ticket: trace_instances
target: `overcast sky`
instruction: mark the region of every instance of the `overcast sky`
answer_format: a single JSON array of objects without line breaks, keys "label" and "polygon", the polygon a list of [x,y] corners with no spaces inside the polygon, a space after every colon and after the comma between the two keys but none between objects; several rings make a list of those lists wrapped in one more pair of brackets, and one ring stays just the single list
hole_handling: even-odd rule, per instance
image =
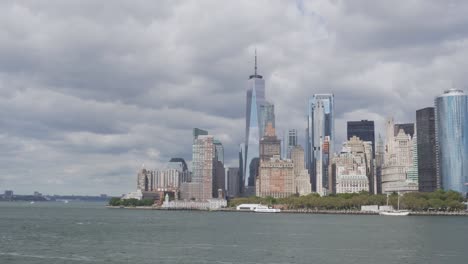
[{"label": "overcast sky", "polygon": [[144,163],[147,168],[162,166],[171,157],[181,157],[191,161],[191,128],[202,127],[222,141],[226,150],[226,166],[237,165],[236,154],[244,136],[245,91],[248,77],[253,71],[254,48],[258,52],[259,72],[266,79],[266,97],[275,104],[277,129],[279,133],[289,128],[298,128],[302,140],[306,123],[306,102],[315,93],[335,93],[337,146],[345,139],[347,120],[374,119],[380,132],[386,117],[394,115],[396,122],[414,122],[416,109],[433,105],[434,97],[445,89],[454,87],[466,90],[468,78],[468,1],[407,0],[396,3],[392,1],[250,1],[195,0],[191,1],[100,1],[90,0],[70,1],[56,0],[16,1],[2,0],[0,7],[0,191],[11,188],[17,193],[31,193],[36,190],[47,194],[120,194],[136,189],[136,172]]}]

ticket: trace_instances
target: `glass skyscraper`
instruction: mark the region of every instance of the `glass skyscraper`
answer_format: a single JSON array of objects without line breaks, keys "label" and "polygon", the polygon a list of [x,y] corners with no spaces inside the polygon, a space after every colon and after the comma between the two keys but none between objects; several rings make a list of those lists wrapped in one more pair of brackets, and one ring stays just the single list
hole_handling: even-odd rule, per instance
[{"label": "glass skyscraper", "polygon": [[329,180],[329,171],[330,159],[334,149],[334,141],[335,137],[334,126],[334,94],[316,94],[309,100],[308,107],[308,123],[306,131],[306,156],[307,166],[311,178],[312,190],[324,196],[329,188],[328,184]]},{"label": "glass skyscraper", "polygon": [[435,124],[435,116],[434,107],[427,107],[416,111],[416,120],[417,142],[418,164],[418,170],[419,192],[434,192],[437,188],[436,158],[436,147]]},{"label": "glass skyscraper", "polygon": [[[245,143],[243,169],[243,178],[245,186],[253,186],[258,169],[259,151],[259,144],[263,130],[261,122],[263,120],[260,114],[260,106],[266,105],[265,94],[265,82],[262,76],[257,73],[257,58],[255,55],[255,69],[254,74],[249,77],[246,94],[247,95],[246,102],[246,118]],[[266,112],[263,116],[267,116]]]},{"label": "glass skyscraper", "polygon": [[437,160],[437,169],[438,179],[441,183],[441,187],[445,190],[453,190],[462,193],[466,195],[468,186],[464,185],[468,182],[468,96],[461,90],[453,89],[449,89],[435,99],[435,120],[436,124]]}]

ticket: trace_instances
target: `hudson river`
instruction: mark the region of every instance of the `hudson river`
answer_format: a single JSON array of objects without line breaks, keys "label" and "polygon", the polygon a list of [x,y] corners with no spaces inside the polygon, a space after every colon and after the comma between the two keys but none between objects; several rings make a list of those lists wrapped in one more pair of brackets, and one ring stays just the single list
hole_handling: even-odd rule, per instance
[{"label": "hudson river", "polygon": [[373,263],[378,264],[401,263],[468,263],[468,217],[429,217],[417,216],[397,217],[341,215],[273,214],[134,210],[116,209],[106,209],[102,203],[38,203],[33,204],[17,202],[13,203],[1,202],[0,207],[0,264],[19,263],[23,264],[34,263],[201,263],[316,263],[320,264],[335,263]]}]

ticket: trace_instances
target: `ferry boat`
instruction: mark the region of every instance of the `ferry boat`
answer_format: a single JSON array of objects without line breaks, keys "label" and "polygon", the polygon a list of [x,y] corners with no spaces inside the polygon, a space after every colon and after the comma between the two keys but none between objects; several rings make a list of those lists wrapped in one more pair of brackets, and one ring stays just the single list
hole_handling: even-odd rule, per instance
[{"label": "ferry boat", "polygon": [[278,209],[271,208],[267,206],[259,204],[242,204],[236,207],[237,210],[240,211],[261,212],[259,213],[276,213],[281,211],[282,210]]},{"label": "ferry boat", "polygon": [[258,207],[254,209],[254,212],[265,213],[277,213],[281,211],[280,209],[270,208],[266,206],[262,205],[259,205]]}]

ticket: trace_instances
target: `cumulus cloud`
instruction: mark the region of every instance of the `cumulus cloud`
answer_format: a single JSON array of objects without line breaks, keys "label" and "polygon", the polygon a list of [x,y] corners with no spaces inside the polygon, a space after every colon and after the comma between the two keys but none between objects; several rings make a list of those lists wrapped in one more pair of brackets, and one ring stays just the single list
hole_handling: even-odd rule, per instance
[{"label": "cumulus cloud", "polygon": [[464,89],[468,80],[464,70],[468,65],[468,2],[455,0],[443,1],[410,0],[398,4],[366,0],[354,1],[329,0],[305,1],[114,1],[110,4],[96,1],[17,1],[0,2],[0,184],[0,189],[12,189],[26,194],[37,190],[45,193],[120,194],[135,188],[135,172],[143,163],[147,167],[163,166],[171,157],[182,157],[191,161],[191,128],[196,127],[207,129],[224,143],[227,165],[236,166],[238,146],[243,140],[246,79],[253,70],[253,51],[257,48],[259,56],[259,70],[266,80],[266,95],[275,105],[278,134],[290,128],[299,129],[301,143],[304,135],[307,98],[316,93],[331,92],[335,94],[337,145],[344,140],[347,120],[373,119],[381,133],[385,117],[393,115],[398,122],[414,122],[416,109],[432,105],[434,96],[453,86]]}]

